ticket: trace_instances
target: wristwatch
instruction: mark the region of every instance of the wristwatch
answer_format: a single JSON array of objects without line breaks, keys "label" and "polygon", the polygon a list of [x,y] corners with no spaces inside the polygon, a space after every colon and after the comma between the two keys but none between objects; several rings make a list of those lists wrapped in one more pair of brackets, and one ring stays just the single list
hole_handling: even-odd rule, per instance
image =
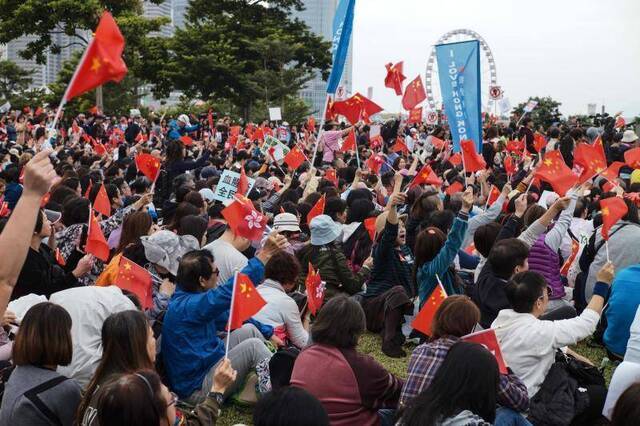
[{"label": "wristwatch", "polygon": [[219,405],[222,405],[224,400],[224,396],[222,393],[218,392],[209,392],[207,396],[216,400]]}]

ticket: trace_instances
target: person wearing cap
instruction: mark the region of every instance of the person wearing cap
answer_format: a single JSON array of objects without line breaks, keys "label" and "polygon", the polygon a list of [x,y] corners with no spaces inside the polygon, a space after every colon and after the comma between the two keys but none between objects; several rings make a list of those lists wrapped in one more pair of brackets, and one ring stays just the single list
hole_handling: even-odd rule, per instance
[{"label": "person wearing cap", "polygon": [[200,127],[199,122],[191,126],[189,118],[186,114],[180,114],[176,120],[171,120],[169,123],[169,130],[166,136],[171,140],[176,140],[185,135],[192,132],[197,131]]},{"label": "person wearing cap", "polygon": [[298,285],[303,288],[308,271],[308,266],[310,262],[326,284],[324,302],[339,294],[353,295],[361,291],[363,283],[369,278],[373,264],[373,257],[367,258],[358,272],[354,274],[347,263],[347,259],[340,249],[334,243],[341,236],[342,228],[326,215],[320,215],[313,218],[310,223],[310,230],[311,234],[310,243],[301,249],[296,254],[301,266],[301,272],[298,277]]},{"label": "person wearing cap", "polygon": [[295,215],[291,213],[281,213],[276,215],[273,222],[273,230],[277,231],[286,238],[289,243],[289,245],[283,250],[290,254],[295,254],[295,252],[301,248],[305,244],[300,239],[302,231],[299,225],[299,218]]},{"label": "person wearing cap", "polygon": [[[48,297],[55,292],[82,285],[77,279],[89,273],[93,264],[93,259],[91,255],[86,255],[80,259],[74,269],[70,272],[66,272],[56,259],[53,249],[42,243],[43,239],[51,237],[52,233],[52,221],[59,221],[62,214],[49,210],[41,210],[38,216],[32,236],[30,247],[11,296],[11,301],[31,293]],[[3,222],[0,227],[1,232],[7,222]]]}]

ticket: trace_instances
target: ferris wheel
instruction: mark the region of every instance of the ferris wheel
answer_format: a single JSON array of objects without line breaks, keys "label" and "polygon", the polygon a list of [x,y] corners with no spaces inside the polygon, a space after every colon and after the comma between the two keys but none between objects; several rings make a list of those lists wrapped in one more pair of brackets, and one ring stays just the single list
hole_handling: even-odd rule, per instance
[{"label": "ferris wheel", "polygon": [[431,49],[427,63],[425,79],[425,84],[427,91],[427,100],[429,109],[433,111],[440,108],[442,100],[438,75],[438,68],[436,62],[436,52],[435,45],[447,43],[459,42],[473,40],[479,40],[481,55],[480,54],[481,85],[481,98],[484,106],[491,99],[490,90],[494,90],[497,86],[497,75],[495,61],[490,48],[486,42],[479,34],[472,30],[466,29],[456,29],[446,33],[438,39]]}]

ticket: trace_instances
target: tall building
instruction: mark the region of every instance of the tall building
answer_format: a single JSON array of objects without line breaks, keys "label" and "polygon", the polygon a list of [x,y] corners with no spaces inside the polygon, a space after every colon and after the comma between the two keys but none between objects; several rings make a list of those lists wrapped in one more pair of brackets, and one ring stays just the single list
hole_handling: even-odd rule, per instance
[{"label": "tall building", "polygon": [[176,0],[164,0],[164,2],[160,4],[155,4],[148,1],[143,1],[143,13],[145,18],[154,18],[165,17],[170,19],[169,23],[161,27],[160,32],[151,35],[159,35],[165,37],[171,37],[174,31],[173,4]]},{"label": "tall building", "polygon": [[[293,17],[297,18],[303,21],[310,27],[311,31],[321,36],[327,41],[332,41],[333,37],[332,29],[334,16],[339,0],[305,0],[304,3],[305,10],[293,13]],[[300,91],[300,95],[311,107],[316,117],[321,117],[325,103],[327,82],[322,79],[320,73],[316,73],[316,75],[312,80],[308,82],[304,89]],[[352,91],[352,58],[353,36],[352,35],[344,70],[338,90],[337,96],[348,97]]]},{"label": "tall building", "polygon": [[173,12],[173,22],[175,27],[183,28],[184,27],[186,10],[189,4],[189,0],[173,0],[173,6],[172,8]]}]

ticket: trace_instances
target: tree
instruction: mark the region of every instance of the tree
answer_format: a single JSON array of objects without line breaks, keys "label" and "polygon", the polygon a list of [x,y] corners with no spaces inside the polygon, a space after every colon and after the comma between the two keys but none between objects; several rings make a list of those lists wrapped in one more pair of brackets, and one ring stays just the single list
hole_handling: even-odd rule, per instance
[{"label": "tree", "polygon": [[[561,114],[557,108],[562,104],[554,100],[550,97],[532,97],[528,100],[533,100],[538,102],[538,104],[533,111],[528,114],[533,120],[536,126],[541,125],[546,129],[555,123],[560,121]],[[513,112],[518,118],[522,116],[524,108],[528,101],[526,101],[516,106]]]},{"label": "tree", "polygon": [[302,10],[302,2],[298,0],[277,0],[266,2],[246,0],[191,0],[187,12],[187,22],[185,28],[177,29],[172,44],[172,60],[162,76],[172,81],[176,89],[183,90],[188,96],[206,99],[224,98],[239,106],[245,119],[250,118],[252,106],[259,100],[284,102],[287,97],[296,94],[316,69],[327,77],[330,61],[329,44],[310,32],[309,28],[302,22],[291,17],[292,10]]},{"label": "tree", "polygon": [[27,89],[32,80],[31,77],[32,72],[23,69],[13,62],[5,60],[1,60],[0,63],[0,100],[11,101],[17,92],[21,92]]}]

